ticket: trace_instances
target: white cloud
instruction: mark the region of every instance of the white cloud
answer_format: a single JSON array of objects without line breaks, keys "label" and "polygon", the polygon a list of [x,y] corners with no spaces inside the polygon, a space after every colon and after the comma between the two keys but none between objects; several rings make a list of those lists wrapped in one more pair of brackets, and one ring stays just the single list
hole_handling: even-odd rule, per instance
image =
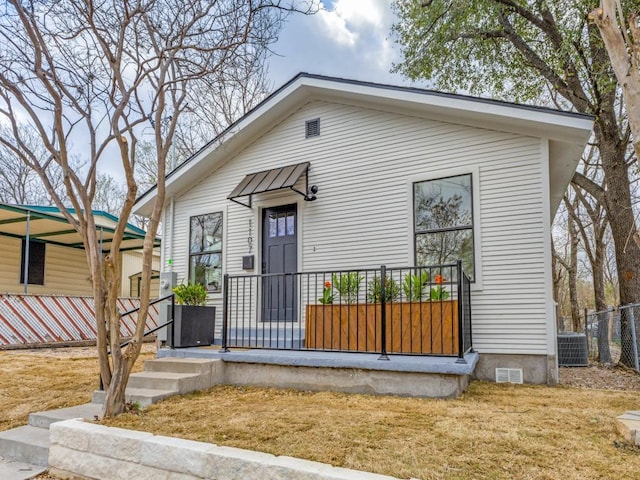
[{"label": "white cloud", "polygon": [[385,14],[390,13],[389,1],[379,0],[337,0],[334,4],[334,10],[338,16],[345,19],[349,23],[356,27],[372,27],[385,28],[385,17],[391,16]]},{"label": "white cloud", "polygon": [[274,49],[280,56],[272,59],[270,70],[275,86],[280,85],[301,71],[361,80],[387,83],[404,84],[409,83],[398,75],[389,73],[393,63],[398,60],[398,52],[390,36],[391,27],[394,21],[394,16],[388,0],[323,0],[325,9],[314,15],[290,17]]},{"label": "white cloud", "polygon": [[327,39],[339,45],[351,46],[355,45],[358,36],[357,32],[350,31],[347,25],[346,19],[334,12],[321,10],[317,15],[324,30],[323,32]]},{"label": "white cloud", "polygon": [[325,8],[317,14],[324,29],[323,33],[327,39],[336,43],[354,47],[359,39],[367,37],[378,37],[386,35],[392,23],[392,16],[388,2],[381,0],[337,0],[330,5],[321,5]]}]

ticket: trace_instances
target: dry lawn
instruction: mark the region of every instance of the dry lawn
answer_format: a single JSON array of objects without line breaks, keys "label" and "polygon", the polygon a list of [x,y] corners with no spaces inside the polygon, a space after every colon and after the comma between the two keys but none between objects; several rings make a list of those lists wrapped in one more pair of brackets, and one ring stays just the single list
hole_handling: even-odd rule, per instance
[{"label": "dry lawn", "polygon": [[[639,390],[624,391],[569,387],[519,386],[474,382],[466,394],[456,400],[432,400],[330,393],[314,393],[256,388],[216,387],[208,391],[167,400],[146,410],[141,415],[129,414],[103,423],[110,425],[325,462],[335,465],[386,474],[401,478],[436,479],[636,479],[640,470],[640,449],[625,445],[615,431],[615,417],[627,410],[640,410]],[[96,357],[45,357],[33,354],[0,352],[0,430],[24,423],[28,412],[86,402],[97,382]]]},{"label": "dry lawn", "polygon": [[[0,351],[0,430],[7,430],[27,423],[29,413],[78,405],[91,401],[91,394],[98,386],[99,380],[96,348],[90,347],[77,348]],[[147,353],[143,353],[142,358],[150,358],[154,356],[145,345]],[[136,369],[141,369],[141,360],[136,365]]]},{"label": "dry lawn", "polygon": [[640,471],[640,450],[624,445],[615,431],[614,417],[630,409],[640,409],[638,392],[605,391],[558,387],[502,385],[474,382],[466,394],[458,400],[432,400],[331,393],[314,393],[255,388],[216,387],[208,391],[168,400],[150,408],[141,415],[130,414],[104,423],[109,425],[260,451],[303,458],[402,478],[443,479],[637,479]]}]

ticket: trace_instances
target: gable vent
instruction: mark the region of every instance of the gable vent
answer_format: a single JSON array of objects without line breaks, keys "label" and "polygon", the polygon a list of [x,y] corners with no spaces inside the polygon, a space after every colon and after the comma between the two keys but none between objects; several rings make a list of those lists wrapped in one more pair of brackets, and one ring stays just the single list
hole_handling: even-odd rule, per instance
[{"label": "gable vent", "polygon": [[307,138],[317,136],[321,135],[320,134],[320,120],[318,117],[317,119],[311,120],[306,121],[305,126],[305,137]]},{"label": "gable vent", "polygon": [[523,384],[523,369],[505,368],[496,368],[496,383],[508,383]]}]

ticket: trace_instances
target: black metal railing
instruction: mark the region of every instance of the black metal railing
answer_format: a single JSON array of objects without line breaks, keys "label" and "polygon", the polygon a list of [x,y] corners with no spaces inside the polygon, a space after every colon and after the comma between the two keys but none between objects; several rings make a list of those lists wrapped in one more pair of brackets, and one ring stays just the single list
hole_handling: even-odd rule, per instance
[{"label": "black metal railing", "polygon": [[[172,324],[173,324],[175,316],[175,294],[172,293],[166,296],[158,298],[149,302],[149,306],[151,306],[164,301],[170,300],[170,317],[168,321],[143,333],[143,338],[148,336]],[[140,307],[135,308],[120,314],[120,318],[131,315],[139,311]],[[119,348],[123,348],[130,344],[133,339],[131,338],[121,343]],[[104,386],[101,375],[100,377],[99,382],[99,390],[104,390]],[[175,329],[171,329],[172,335],[175,335]],[[172,344],[175,344],[175,338],[172,338]],[[111,354],[111,350],[107,350],[107,355]]]},{"label": "black metal railing", "polygon": [[368,269],[252,275],[224,275],[222,350],[234,347],[243,348],[361,352],[378,352],[382,360],[388,358],[388,354],[455,356],[464,362],[464,354],[472,349],[470,280],[462,269],[461,263],[434,266]]}]

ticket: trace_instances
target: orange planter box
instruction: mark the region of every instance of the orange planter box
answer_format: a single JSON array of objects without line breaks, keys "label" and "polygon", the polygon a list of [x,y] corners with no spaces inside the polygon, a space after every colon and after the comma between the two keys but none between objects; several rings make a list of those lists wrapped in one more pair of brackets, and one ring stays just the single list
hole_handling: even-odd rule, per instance
[{"label": "orange planter box", "polygon": [[[458,353],[458,300],[444,300],[443,301],[394,303],[386,305],[386,345],[388,353],[413,353],[454,355]],[[373,352],[381,352],[381,304],[330,305],[314,304],[306,306],[306,330],[305,344],[307,348],[314,349]]]}]

